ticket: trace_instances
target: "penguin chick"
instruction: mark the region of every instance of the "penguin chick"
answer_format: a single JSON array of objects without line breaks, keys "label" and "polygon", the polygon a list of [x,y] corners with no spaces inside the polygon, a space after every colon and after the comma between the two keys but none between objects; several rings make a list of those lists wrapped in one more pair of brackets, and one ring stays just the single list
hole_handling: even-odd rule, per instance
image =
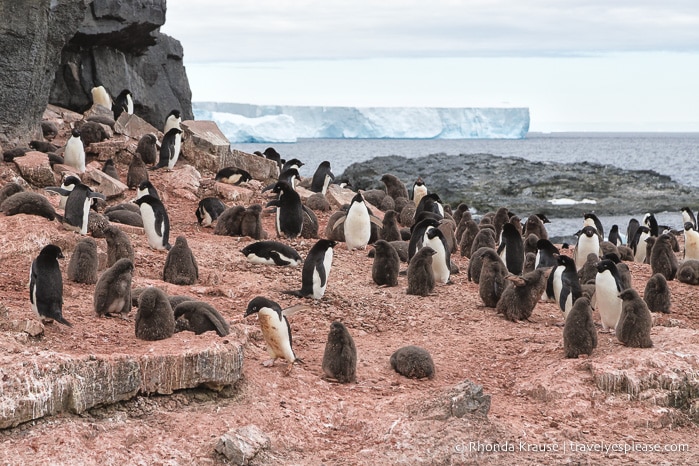
[{"label": "penguin chick", "polygon": [[124,258],[129,259],[132,263],[134,260],[134,251],[128,236],[118,227],[114,225],[110,225],[103,229],[102,231],[107,242],[107,266],[110,267],[116,263],[120,259]]},{"label": "penguin chick", "polygon": [[657,312],[670,313],[671,301],[670,290],[663,274],[657,273],[649,278],[645,288],[643,298],[651,312]]},{"label": "penguin chick", "polygon": [[63,282],[58,260],[64,257],[60,248],[52,243],[43,248],[31,264],[29,285],[30,303],[33,311],[43,320],[51,321],[55,319],[58,323],[73,327],[62,315],[63,295]]},{"label": "penguin chick", "polygon": [[141,155],[137,151],[133,156],[128,168],[127,173],[126,184],[129,189],[134,189],[144,182],[149,181],[149,177],[147,169]]},{"label": "penguin chick", "polygon": [[407,199],[409,198],[407,189],[402,181],[395,176],[391,174],[384,174],[379,181],[383,182],[386,188],[386,193],[395,200],[399,198],[403,198]]},{"label": "penguin chick", "polygon": [[280,358],[285,359],[289,364],[285,373],[288,375],[296,362],[303,363],[303,361],[295,355],[292,345],[292,337],[291,328],[286,316],[278,303],[258,295],[249,302],[245,312],[244,317],[254,314],[258,314],[258,319],[262,333],[266,343],[268,353],[272,359],[271,362],[264,362],[266,366],[273,365],[276,360]]},{"label": "penguin chick", "polygon": [[509,273],[506,266],[502,261],[494,250],[495,255],[486,252],[482,257],[482,263],[479,281],[479,295],[485,306],[495,308],[503,293],[505,288],[505,278]]},{"label": "penguin chick", "polygon": [[428,351],[418,346],[411,345],[400,348],[391,355],[390,360],[391,367],[397,372],[405,377],[419,379],[426,378],[430,379],[434,378],[435,372],[435,368],[434,363]]},{"label": "penguin chick", "polygon": [[67,270],[67,279],[76,283],[93,284],[97,283],[98,262],[97,251],[97,245],[93,238],[88,237],[80,240],[77,244],[70,259]]},{"label": "penguin chick", "polygon": [[102,172],[103,172],[112,178],[118,181],[120,181],[119,175],[115,165],[114,160],[110,158],[105,161],[102,167]]},{"label": "penguin chick", "polygon": [[45,196],[32,192],[23,191],[14,194],[6,198],[0,205],[0,209],[6,216],[10,216],[20,214],[37,215],[53,221],[56,217],[56,213],[54,208]]},{"label": "penguin chick", "polygon": [[173,247],[168,252],[163,271],[163,281],[179,285],[193,285],[198,281],[199,275],[198,266],[195,258],[184,236],[178,236]]},{"label": "penguin chick", "polygon": [[407,272],[408,287],[407,288],[407,294],[422,296],[428,296],[434,290],[435,282],[434,273],[432,267],[432,261],[436,251],[428,246],[424,246],[410,260]]},{"label": "penguin chick", "polygon": [[131,260],[124,258],[119,260],[102,274],[95,287],[93,304],[96,315],[101,316],[113,315],[119,313],[124,318],[130,311],[132,306],[131,297],[131,286],[134,267]]},{"label": "penguin chick", "polygon": [[678,261],[672,249],[672,239],[669,234],[662,234],[657,237],[650,253],[650,265],[653,274],[660,273],[668,280],[672,280],[675,278],[678,268]]},{"label": "penguin chick", "polygon": [[576,300],[565,321],[563,332],[563,338],[565,358],[577,358],[582,354],[591,355],[593,349],[598,346],[597,331],[592,318],[592,307],[588,297],[584,296]]},{"label": "penguin chick", "polygon": [[616,327],[616,335],[619,341],[628,347],[649,348],[653,346],[650,336],[650,332],[652,327],[652,317],[646,304],[634,289],[630,288],[623,291],[619,294],[619,298],[623,300],[622,312]]},{"label": "penguin chick", "polygon": [[144,164],[151,165],[155,164],[158,153],[157,148],[157,137],[153,134],[148,133],[142,136],[139,141],[137,146],[136,153],[140,154],[141,157]]},{"label": "penguin chick", "polygon": [[516,275],[510,275],[506,277],[509,283],[506,287],[496,305],[496,309],[499,314],[503,314],[505,318],[513,322],[520,320],[526,320],[530,317],[546,286],[546,269],[537,269],[520,277]]},{"label": "penguin chick", "polygon": [[681,265],[678,270],[677,277],[679,282],[691,285],[699,285],[699,260],[685,260]]},{"label": "penguin chick", "polygon": [[374,243],[375,256],[372,267],[372,279],[378,286],[398,286],[398,277],[400,266],[400,259],[396,250],[391,244],[384,240],[379,240]]},{"label": "penguin chick", "polygon": [[138,309],[135,318],[135,334],[138,339],[149,341],[155,341],[170,338],[174,334],[175,326],[174,314],[167,296],[165,292],[155,287],[148,287],[140,294],[138,302]]},{"label": "penguin chick", "polygon": [[221,337],[228,335],[230,331],[229,325],[226,321],[216,309],[207,303],[201,301],[189,300],[177,305],[174,309],[174,317],[176,321],[176,332],[185,330],[194,332],[197,335],[210,331],[215,331]]},{"label": "penguin chick", "polygon": [[334,321],[331,325],[324,352],[322,363],[322,368],[323,372],[328,378],[336,380],[341,383],[356,382],[357,351],[355,344],[350,334],[345,325],[338,321]]}]

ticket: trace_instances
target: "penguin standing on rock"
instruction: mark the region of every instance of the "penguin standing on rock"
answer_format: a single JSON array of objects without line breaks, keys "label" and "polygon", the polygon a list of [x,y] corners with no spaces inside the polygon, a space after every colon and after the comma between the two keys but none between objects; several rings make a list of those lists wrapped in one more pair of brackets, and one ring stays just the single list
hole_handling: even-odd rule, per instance
[{"label": "penguin standing on rock", "polygon": [[319,164],[313,176],[311,186],[311,191],[325,195],[327,191],[328,186],[335,178],[331,170],[331,166],[329,161],[324,161]]},{"label": "penguin standing on rock", "polygon": [[181,138],[182,130],[178,128],[171,128],[164,136],[161,146],[159,160],[157,165],[152,169],[157,169],[165,167],[169,170],[173,169],[179,157],[181,148]]},{"label": "penguin standing on rock", "polygon": [[30,303],[33,311],[43,320],[51,321],[55,320],[60,323],[69,326],[73,326],[62,317],[63,294],[63,285],[61,272],[57,259],[64,258],[61,250],[57,245],[50,244],[45,246],[31,264],[29,285]]},{"label": "penguin standing on rock", "polygon": [[653,213],[646,213],[643,219],[643,225],[649,228],[651,238],[652,237],[657,237],[659,234],[659,226],[655,217]]},{"label": "penguin standing on rock", "polygon": [[288,375],[291,371],[295,362],[302,363],[304,362],[296,356],[292,346],[292,338],[291,327],[285,314],[285,310],[282,310],[279,304],[262,296],[257,296],[249,302],[243,317],[257,314],[263,336],[267,346],[268,353],[272,359],[271,361],[265,361],[263,365],[268,366],[272,366],[276,360],[280,358],[284,359],[289,363],[284,375]]},{"label": "penguin standing on rock", "polygon": [[85,173],[85,152],[83,143],[80,137],[80,130],[74,128],[71,133],[71,137],[66,143],[63,154],[64,160],[64,164],[72,167],[80,173]]},{"label": "penguin standing on rock", "polygon": [[309,252],[304,262],[302,273],[302,285],[300,290],[296,291],[285,291],[285,293],[301,297],[311,297],[317,300],[322,298],[326,290],[328,278],[333,259],[333,249],[337,243],[334,240],[319,239]]},{"label": "penguin standing on rock", "polygon": [[169,243],[169,232],[170,228],[169,219],[166,209],[162,202],[158,199],[149,195],[145,195],[134,202],[139,205],[146,235],[150,247],[157,250],[168,250],[172,247]]},{"label": "penguin standing on rock", "polygon": [[92,199],[95,198],[106,200],[106,198],[103,194],[95,192],[89,187],[81,183],[77,183],[69,195],[66,204],[62,222],[65,228],[69,230],[78,232],[82,235],[86,235],[88,224],[90,208],[92,204]]}]

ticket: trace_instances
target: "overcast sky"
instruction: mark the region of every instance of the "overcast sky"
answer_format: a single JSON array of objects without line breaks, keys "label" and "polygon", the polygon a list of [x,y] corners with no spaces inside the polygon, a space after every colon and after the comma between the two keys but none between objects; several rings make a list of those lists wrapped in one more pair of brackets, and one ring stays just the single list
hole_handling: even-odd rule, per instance
[{"label": "overcast sky", "polygon": [[169,0],[164,32],[181,41],[194,101],[208,100],[262,104],[380,106],[529,106],[532,131],[593,130],[622,131],[699,131],[699,1],[576,0],[374,1]]}]

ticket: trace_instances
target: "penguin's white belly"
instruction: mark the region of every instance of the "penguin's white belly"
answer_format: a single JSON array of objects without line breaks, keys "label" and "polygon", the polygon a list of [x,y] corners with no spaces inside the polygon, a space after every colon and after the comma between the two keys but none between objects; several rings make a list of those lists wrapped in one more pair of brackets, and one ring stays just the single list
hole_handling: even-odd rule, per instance
[{"label": "penguin's white belly", "polygon": [[280,220],[281,207],[276,207],[275,219],[275,223],[277,234],[277,236],[282,236],[282,234]]},{"label": "penguin's white belly", "polygon": [[80,225],[80,230],[79,232],[82,236],[87,234],[87,229],[88,225],[90,208],[91,204],[91,198],[87,197],[86,196],[83,208],[82,225]]},{"label": "penguin's white belly", "polygon": [[126,98],[127,102],[127,108],[126,110],[128,114],[133,114],[134,112],[134,104],[131,95],[127,94]]},{"label": "penguin's white belly", "polygon": [[366,248],[370,238],[371,232],[371,224],[370,217],[365,206],[354,203],[347,214],[344,224],[344,230],[346,245],[349,250]]},{"label": "penguin's white belly", "polygon": [[296,358],[293,352],[289,338],[289,333],[283,317],[280,321],[278,314],[269,308],[263,308],[258,312],[258,317],[263,335],[267,346],[268,354],[273,358],[282,358],[292,363]]},{"label": "penguin's white belly", "polygon": [[568,318],[567,317],[569,313],[573,306],[573,296],[572,292],[570,293],[569,293],[565,303],[564,306],[563,312],[564,316],[564,320]]},{"label": "penguin's white belly", "polygon": [[623,301],[618,296],[618,292],[614,278],[609,271],[597,274],[595,282],[595,293],[597,308],[600,314],[602,325],[605,330],[609,328],[615,329],[621,313]]},{"label": "penguin's white belly", "polygon": [[699,260],[699,232],[693,231],[685,231],[685,260],[692,259]]},{"label": "penguin's white belly", "polygon": [[432,265],[433,274],[435,279],[435,282],[445,284],[449,281],[450,275],[450,270],[446,263],[446,254],[443,243],[438,237],[431,238],[433,239],[425,238],[423,245],[428,246],[435,250],[436,254],[433,256]]},{"label": "penguin's white belly", "polygon": [[261,257],[253,253],[247,255],[247,257],[248,261],[254,264],[270,265],[274,265],[275,264],[273,259],[269,258]]},{"label": "penguin's white belly", "polygon": [[168,167],[169,169],[173,169],[177,161],[180,154],[181,146],[181,133],[175,134],[174,153],[168,163]]},{"label": "penguin's white belly", "polygon": [[415,186],[413,196],[415,205],[418,206],[420,202],[421,199],[427,194],[427,190],[425,186],[421,186]]},{"label": "penguin's white belly", "polygon": [[325,175],[325,177],[323,185],[321,192],[324,196],[326,194],[327,190],[328,187],[331,181],[331,177],[329,175]]},{"label": "penguin's white belly", "polygon": [[560,303],[560,298],[562,287],[562,281],[561,277],[565,267],[559,266],[558,265],[554,271],[553,287],[554,295],[554,299],[556,303]]},{"label": "penguin's white belly", "polygon": [[213,221],[210,214],[209,213],[206,209],[201,209],[203,210],[202,221],[201,223],[203,227],[210,227]]},{"label": "penguin's white belly", "polygon": [[80,138],[71,137],[66,144],[64,151],[64,163],[69,166],[73,167],[81,173],[85,172],[85,152]]},{"label": "penguin's white belly", "polygon": [[575,256],[575,261],[577,271],[581,270],[585,263],[588,255],[592,253],[599,255],[600,249],[599,242],[599,238],[595,235],[592,237],[582,236],[579,240],[576,247]]},{"label": "penguin's white belly", "polygon": [[[164,249],[162,238],[156,231],[155,226],[155,222],[156,220],[154,211],[148,204],[144,203],[140,207],[143,223],[149,246],[155,249]],[[161,227],[164,228],[164,223]]]}]

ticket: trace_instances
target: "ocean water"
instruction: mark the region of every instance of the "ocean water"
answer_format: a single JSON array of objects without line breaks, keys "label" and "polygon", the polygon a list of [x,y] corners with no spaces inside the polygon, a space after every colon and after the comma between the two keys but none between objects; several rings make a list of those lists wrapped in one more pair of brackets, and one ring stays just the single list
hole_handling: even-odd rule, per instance
[{"label": "ocean water", "polygon": [[[294,143],[277,143],[272,146],[286,159],[297,158],[306,164],[300,170],[302,176],[312,176],[318,164],[324,160],[330,161],[333,172],[338,177],[348,165],[380,156],[397,155],[412,158],[438,153],[459,154],[486,153],[504,157],[519,157],[532,161],[552,161],[566,163],[591,162],[610,165],[629,170],[650,170],[669,176],[679,183],[692,186],[699,186],[699,177],[693,165],[699,160],[699,133],[530,133],[527,138],[518,140],[470,139],[449,140],[385,139],[304,139]],[[552,223],[546,226],[551,236],[570,236],[580,228],[581,219],[551,219]],[[667,212],[655,213],[658,222],[681,230],[682,222],[679,210],[685,203],[695,209],[699,204],[699,199],[691,201],[678,199],[678,212]],[[605,230],[618,223],[621,231],[625,232],[628,221],[632,216],[640,220],[645,212],[631,212],[628,217],[601,217]],[[264,151],[270,144],[236,144],[231,147],[247,152]]]}]

